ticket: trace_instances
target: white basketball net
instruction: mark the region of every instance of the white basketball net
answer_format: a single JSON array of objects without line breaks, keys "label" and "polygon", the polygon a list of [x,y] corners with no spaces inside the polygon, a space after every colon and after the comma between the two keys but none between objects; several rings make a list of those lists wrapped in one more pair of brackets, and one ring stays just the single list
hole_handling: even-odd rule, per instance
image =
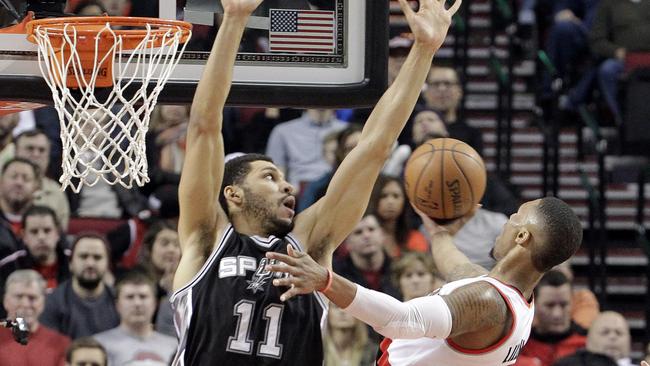
[{"label": "white basketball net", "polygon": [[[37,27],[34,32],[39,51],[39,65],[42,73],[51,90],[61,125],[62,153],[62,175],[59,180],[63,189],[70,186],[73,191],[78,193],[84,185],[92,186],[102,180],[111,185],[118,183],[127,188],[132,188],[134,181],[139,187],[149,181],[145,145],[145,135],[148,129],[150,117],[158,96],[179,61],[187,43],[178,52],[182,37],[182,28],[171,28],[163,34],[153,32],[150,25],[146,23],[146,34],[138,46],[131,50],[123,50],[122,36],[114,32],[110,23],[106,23],[95,38],[94,65],[92,73],[84,72],[77,49],[77,31],[74,25],[68,24],[63,27],[63,43],[57,48],[53,46],[46,26]],[[105,100],[99,101],[95,94],[99,66],[107,62],[113,62],[113,87]],[[111,51],[99,50],[97,46],[102,35],[115,41]],[[65,84],[68,77],[75,77],[79,88],[74,94]],[[125,98],[125,89],[135,87],[141,84],[130,99]],[[156,41],[160,47],[154,48]]]}]

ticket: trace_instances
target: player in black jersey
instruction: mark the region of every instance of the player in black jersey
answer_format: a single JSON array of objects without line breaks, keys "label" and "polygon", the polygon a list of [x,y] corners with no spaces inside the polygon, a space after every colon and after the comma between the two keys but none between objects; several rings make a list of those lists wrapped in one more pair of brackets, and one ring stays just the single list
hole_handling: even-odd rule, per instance
[{"label": "player in black jersey", "polygon": [[[354,228],[366,208],[373,185],[399,134],[412,111],[428,72],[434,53],[441,45],[449,28],[450,16],[438,5],[444,0],[421,0],[418,14],[407,18],[416,39],[400,73],[378,103],[365,125],[359,142],[339,166],[323,198],[294,218],[294,190],[271,160],[261,155],[246,155],[224,163],[222,128],[222,112],[231,84],[235,57],[247,20],[262,0],[221,0],[224,10],[223,20],[193,101],[187,135],[186,155],[179,191],[180,210],[179,232],[182,255],[174,280],[174,293],[171,298],[175,308],[175,323],[181,340],[173,365],[317,365],[322,363],[322,347],[320,329],[324,319],[324,303],[319,294],[300,296],[285,302],[279,301],[283,289],[272,286],[272,279],[283,275],[266,271],[266,251],[287,253],[287,246],[309,253],[318,262],[329,265],[333,251]],[[406,0],[400,0],[403,7],[409,6]]]}]

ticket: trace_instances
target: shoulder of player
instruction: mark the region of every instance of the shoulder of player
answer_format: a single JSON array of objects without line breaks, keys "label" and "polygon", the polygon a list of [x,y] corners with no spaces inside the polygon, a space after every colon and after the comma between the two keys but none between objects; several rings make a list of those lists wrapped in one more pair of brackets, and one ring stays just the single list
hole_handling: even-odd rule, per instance
[{"label": "shoulder of player", "polygon": [[505,325],[511,311],[505,300],[499,291],[493,285],[486,281],[477,281],[459,287],[455,289],[450,293],[445,295],[441,295],[445,302],[448,306],[452,315],[452,333],[456,335],[488,329],[500,325]]}]

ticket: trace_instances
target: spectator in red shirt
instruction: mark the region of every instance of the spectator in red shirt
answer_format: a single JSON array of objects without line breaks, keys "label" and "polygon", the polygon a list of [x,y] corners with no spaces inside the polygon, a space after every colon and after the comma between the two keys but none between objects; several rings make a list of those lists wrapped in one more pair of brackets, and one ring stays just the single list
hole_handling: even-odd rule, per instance
[{"label": "spectator in red shirt", "polygon": [[65,352],[70,343],[69,338],[40,324],[38,318],[44,309],[45,293],[45,282],[41,275],[33,270],[19,270],[12,273],[6,281],[6,290],[3,300],[3,304],[7,311],[9,319],[15,319],[23,316],[30,330],[29,342],[24,346],[16,342],[13,338],[11,330],[4,328],[0,329],[0,358],[2,365],[21,366],[62,366],[65,362]]},{"label": "spectator in red shirt", "polygon": [[[540,281],[534,291],[535,301],[535,318],[530,337],[521,354],[540,361],[539,366],[550,366],[558,359],[573,354],[579,349],[585,347],[586,341],[586,331],[571,320],[572,302],[572,287],[570,282],[564,274],[558,271],[553,270],[546,273]],[[521,365],[518,361],[517,365]]]}]

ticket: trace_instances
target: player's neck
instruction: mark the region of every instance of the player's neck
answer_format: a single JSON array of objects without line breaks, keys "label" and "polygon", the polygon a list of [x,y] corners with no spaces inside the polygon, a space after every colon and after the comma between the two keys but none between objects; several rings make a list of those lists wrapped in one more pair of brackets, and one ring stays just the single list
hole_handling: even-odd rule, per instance
[{"label": "player's neck", "polygon": [[457,112],[455,108],[450,108],[445,114],[445,122],[448,124],[452,124],[456,122],[457,120]]},{"label": "player's neck", "polygon": [[262,227],[257,221],[259,220],[248,220],[245,216],[241,215],[232,215],[231,220],[232,224],[236,232],[248,236],[254,236],[267,237],[271,235],[265,232]]},{"label": "player's neck", "polygon": [[543,274],[533,269],[532,264],[523,260],[520,256],[512,255],[508,255],[498,262],[492,270],[490,271],[489,276],[518,289],[527,300],[532,296],[533,289]]}]

